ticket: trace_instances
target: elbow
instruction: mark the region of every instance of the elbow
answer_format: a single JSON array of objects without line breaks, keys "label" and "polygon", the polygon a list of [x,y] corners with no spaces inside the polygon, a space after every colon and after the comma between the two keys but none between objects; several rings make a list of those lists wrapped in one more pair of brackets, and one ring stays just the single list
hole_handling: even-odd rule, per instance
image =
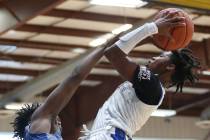
[{"label": "elbow", "polygon": [[110,50],[110,48],[106,48],[104,52],[104,56],[105,54],[106,58]]},{"label": "elbow", "polygon": [[111,54],[114,54],[115,48],[116,48],[115,45],[112,45],[112,46],[105,49],[104,54],[107,58],[109,58],[113,55]]}]

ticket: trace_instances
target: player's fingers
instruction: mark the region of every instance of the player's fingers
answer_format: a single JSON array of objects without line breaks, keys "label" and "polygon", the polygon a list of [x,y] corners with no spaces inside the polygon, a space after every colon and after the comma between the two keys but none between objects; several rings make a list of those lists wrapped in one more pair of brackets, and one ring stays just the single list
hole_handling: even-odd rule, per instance
[{"label": "player's fingers", "polygon": [[166,19],[170,18],[175,17],[173,16],[178,15],[179,11],[171,11],[173,12],[168,12],[165,16],[165,18],[168,18]]},{"label": "player's fingers", "polygon": [[176,17],[168,19],[168,22],[172,22],[170,23],[174,22],[185,21],[185,18],[183,17]]},{"label": "player's fingers", "polygon": [[170,15],[170,11],[166,11],[166,13],[164,14],[162,14],[162,18],[166,18]]},{"label": "player's fingers", "polygon": [[178,22],[174,23],[170,23],[169,27],[170,25],[170,28],[177,27],[182,27],[186,26],[186,23],[184,22]]}]

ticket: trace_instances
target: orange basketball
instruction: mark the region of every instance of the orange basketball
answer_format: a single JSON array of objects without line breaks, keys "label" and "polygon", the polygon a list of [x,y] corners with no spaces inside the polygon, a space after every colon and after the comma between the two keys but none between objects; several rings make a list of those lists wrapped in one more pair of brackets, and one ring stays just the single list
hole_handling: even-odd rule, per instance
[{"label": "orange basketball", "polygon": [[178,11],[178,12],[175,16],[185,17],[185,20],[186,26],[178,27],[173,28],[170,32],[174,39],[174,41],[170,40],[169,39],[168,37],[161,35],[158,34],[154,35],[153,40],[154,38],[154,43],[160,48],[164,50],[175,50],[177,49],[186,47],[188,45],[192,38],[194,30],[194,25],[191,19],[187,13],[180,9],[176,8],[169,8],[161,11],[156,15],[155,19],[161,18],[163,16],[168,12],[170,13],[171,12]]}]

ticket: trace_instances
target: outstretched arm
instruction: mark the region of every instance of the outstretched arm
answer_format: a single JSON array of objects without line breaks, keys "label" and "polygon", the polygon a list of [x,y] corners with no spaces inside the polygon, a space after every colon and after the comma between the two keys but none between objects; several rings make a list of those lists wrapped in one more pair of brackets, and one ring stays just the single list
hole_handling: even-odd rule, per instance
[{"label": "outstretched arm", "polygon": [[74,94],[76,90],[79,86],[82,80],[86,78],[90,71],[96,63],[102,56],[104,51],[104,47],[99,47],[101,48],[97,48],[93,51],[81,61],[81,63],[76,66],[72,73],[50,94],[46,100],[33,114],[31,119],[31,123],[30,132],[35,133],[41,132],[44,133],[49,133],[51,129],[51,123],[70,100],[71,98]]}]

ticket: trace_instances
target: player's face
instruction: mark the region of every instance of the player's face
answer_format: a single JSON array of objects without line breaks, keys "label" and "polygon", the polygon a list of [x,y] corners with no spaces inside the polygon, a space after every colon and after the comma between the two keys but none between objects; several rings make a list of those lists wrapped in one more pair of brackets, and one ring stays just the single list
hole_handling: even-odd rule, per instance
[{"label": "player's face", "polygon": [[173,73],[175,68],[174,65],[171,64],[169,55],[161,55],[157,57],[154,57],[149,61],[148,66],[153,72],[154,74],[158,74],[160,79],[161,79],[162,83],[167,86],[170,82],[171,78],[171,74]]},{"label": "player's face", "polygon": [[170,57],[165,55],[159,55],[161,56],[154,57],[150,60],[147,66],[153,71],[153,73],[160,75],[161,74],[167,72],[167,68],[170,63]]}]

